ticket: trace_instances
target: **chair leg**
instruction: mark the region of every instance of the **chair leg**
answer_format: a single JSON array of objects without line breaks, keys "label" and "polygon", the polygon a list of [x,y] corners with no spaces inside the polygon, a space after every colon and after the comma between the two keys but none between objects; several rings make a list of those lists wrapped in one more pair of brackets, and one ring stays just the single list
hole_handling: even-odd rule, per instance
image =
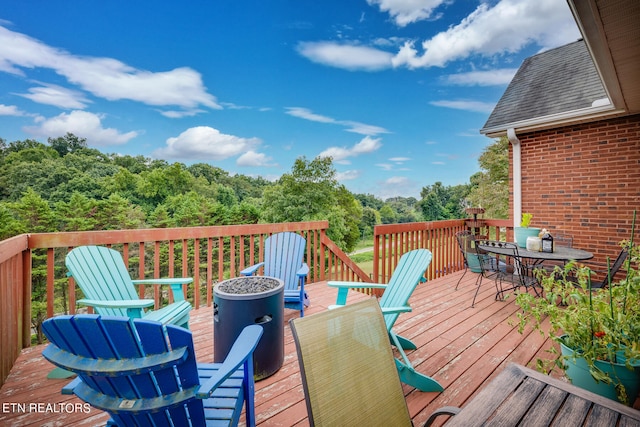
[{"label": "chair leg", "polygon": [[412,366],[408,366],[397,359],[395,359],[401,382],[410,385],[423,392],[441,392],[445,389],[436,380],[426,375],[417,372]]},{"label": "chair leg", "polygon": [[475,301],[477,296],[479,292],[480,286],[482,282],[483,277],[482,273],[480,273],[478,278],[476,281],[476,291],[473,298],[471,307],[474,308]]},{"label": "chair leg", "polygon": [[457,290],[460,283],[462,279],[465,275],[466,274],[468,269],[466,264],[465,262],[465,267],[464,271],[462,275],[459,279],[456,285],[455,290]]},{"label": "chair leg", "polygon": [[[402,349],[407,350],[416,350],[417,348],[415,344],[410,340],[399,335],[396,335],[398,342],[401,346]],[[391,343],[395,345],[395,343],[393,339],[391,339]]]},{"label": "chair leg", "polygon": [[398,336],[390,331],[389,336],[403,360],[401,361],[394,357],[395,361],[401,381],[416,388],[421,391],[426,392],[436,391],[439,392],[443,391],[444,389],[437,381],[430,377],[415,371],[403,349]]}]

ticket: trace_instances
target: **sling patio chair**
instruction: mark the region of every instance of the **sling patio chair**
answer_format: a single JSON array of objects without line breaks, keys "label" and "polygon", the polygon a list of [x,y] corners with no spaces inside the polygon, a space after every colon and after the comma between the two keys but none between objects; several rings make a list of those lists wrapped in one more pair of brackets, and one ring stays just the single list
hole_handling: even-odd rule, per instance
[{"label": "sling patio chair", "polygon": [[108,425],[127,426],[204,426],[237,425],[243,408],[247,426],[255,426],[253,362],[253,353],[264,330],[258,325],[250,325],[243,330],[222,363],[197,364],[195,355],[192,334],[189,330],[173,325],[164,326],[160,323],[139,319],[94,315],[65,315],[47,319],[41,328],[51,343],[43,351],[44,357],[58,367],[75,373],[79,376],[61,390],[63,394],[74,394],[95,408],[108,412],[111,417]]},{"label": "sling patio chair", "polygon": [[395,346],[400,355],[402,360],[395,359],[401,381],[423,391],[443,391],[443,387],[432,378],[417,372],[409,360],[404,350],[413,350],[417,349],[416,345],[408,339],[397,334],[393,330],[393,326],[401,313],[411,311],[408,301],[418,284],[425,281],[424,274],[432,259],[432,253],[426,249],[416,249],[403,254],[394,271],[388,284],[383,284],[341,281],[328,281],[329,286],[338,288],[337,303],[329,308],[334,308],[345,305],[347,301],[348,289],[363,288],[385,289],[379,300],[379,304],[384,315],[384,319],[391,344]]},{"label": "sling patio chair", "polygon": [[300,310],[300,316],[304,317],[304,308],[309,305],[308,296],[304,288],[309,269],[304,260],[306,241],[303,237],[296,233],[290,232],[275,233],[265,240],[264,251],[264,261],[241,270],[241,275],[248,276],[255,274],[259,268],[264,266],[264,275],[281,279],[284,283],[284,296],[285,308]]},{"label": "sling patio chair", "polygon": [[291,319],[290,324],[297,351],[310,426],[412,426],[411,420],[400,381],[393,361],[394,357],[388,342],[386,326],[380,307],[372,298],[363,301],[301,318]]},{"label": "sling patio chair", "polygon": [[[132,280],[122,257],[118,251],[106,247],[96,246],[81,246],[74,249],[67,254],[65,261],[69,277],[73,277],[85,296],[79,303],[93,307],[97,313],[112,316],[127,316],[133,318],[141,318],[158,321],[164,324],[174,324],[188,329],[189,314],[192,308],[191,304],[184,298],[183,287],[192,282],[193,278],[168,278]],[[154,305],[154,299],[140,299],[134,286],[140,284],[169,285],[173,294],[174,302],[157,310],[151,311],[144,310]]]}]

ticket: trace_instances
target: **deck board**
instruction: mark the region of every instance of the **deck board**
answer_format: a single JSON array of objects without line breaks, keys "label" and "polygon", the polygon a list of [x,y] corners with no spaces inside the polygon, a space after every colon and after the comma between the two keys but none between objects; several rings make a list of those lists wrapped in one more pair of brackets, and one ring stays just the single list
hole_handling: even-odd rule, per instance
[{"label": "deck board", "polygon": [[[513,297],[504,302],[494,300],[495,289],[491,281],[484,281],[474,308],[469,307],[475,291],[476,273],[466,273],[457,291],[453,289],[462,273],[456,273],[419,285],[410,300],[413,312],[401,314],[396,324],[396,332],[415,341],[418,350],[409,353],[409,358],[419,371],[434,377],[446,388],[443,393],[423,393],[403,384],[410,413],[416,425],[421,425],[435,409],[445,405],[462,406],[511,361],[530,367],[535,367],[535,359],[552,344],[538,333],[529,329],[522,335],[518,333],[516,325],[509,322],[517,311]],[[6,382],[0,391],[0,426],[88,426],[103,425],[107,415],[93,408],[88,414],[79,412],[65,413],[40,412],[24,413],[11,409],[11,403],[73,403],[79,401],[73,397],[59,395],[60,389],[68,380],[47,380],[46,375],[52,367],[40,356],[43,346],[36,346],[23,351]],[[307,416],[294,342],[287,323],[285,327],[285,356],[282,368],[274,375],[256,383],[256,411],[258,426],[308,426]],[[212,307],[193,310],[190,323],[199,361],[210,362],[213,358],[213,342]],[[323,283],[307,285],[312,304],[306,311],[306,315],[323,311],[335,301],[336,290]],[[355,302],[368,296],[350,292],[348,302]],[[285,310],[285,321],[297,317],[298,311]]]}]

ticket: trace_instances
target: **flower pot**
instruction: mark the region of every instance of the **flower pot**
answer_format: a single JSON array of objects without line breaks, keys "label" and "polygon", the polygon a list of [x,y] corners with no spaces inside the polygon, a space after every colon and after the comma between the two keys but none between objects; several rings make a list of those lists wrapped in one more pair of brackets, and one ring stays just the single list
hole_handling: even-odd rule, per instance
[{"label": "flower pot", "polygon": [[537,237],[541,230],[540,228],[524,227],[514,227],[514,233],[516,242],[518,246],[522,248],[526,248],[526,242],[528,237],[532,236]]},{"label": "flower pot", "polygon": [[[610,377],[613,381],[608,384],[596,381],[591,374],[590,369],[585,359],[580,356],[580,351],[575,351],[564,345],[561,340],[561,352],[564,357],[565,371],[567,378],[575,385],[607,398],[620,401],[627,405],[632,405],[640,391],[640,366],[636,366],[633,370],[628,369],[624,364],[601,361],[595,361],[595,366]],[[617,394],[616,387],[621,384],[626,392],[627,400],[623,401],[622,396]]]}]

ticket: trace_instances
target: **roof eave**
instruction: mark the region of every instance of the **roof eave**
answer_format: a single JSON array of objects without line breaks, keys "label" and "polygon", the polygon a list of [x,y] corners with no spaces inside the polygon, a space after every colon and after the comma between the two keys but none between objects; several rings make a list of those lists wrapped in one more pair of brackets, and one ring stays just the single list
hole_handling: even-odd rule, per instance
[{"label": "roof eave", "polygon": [[519,134],[576,124],[597,119],[619,116],[627,114],[624,109],[616,109],[610,104],[604,106],[592,107],[560,113],[538,117],[481,129],[480,133],[488,137],[495,138],[506,135],[508,129],[513,129]]},{"label": "roof eave", "polygon": [[628,109],[620,85],[603,26],[595,0],[566,0],[592,57],[597,71],[601,78],[605,90],[613,105],[620,109]]}]

